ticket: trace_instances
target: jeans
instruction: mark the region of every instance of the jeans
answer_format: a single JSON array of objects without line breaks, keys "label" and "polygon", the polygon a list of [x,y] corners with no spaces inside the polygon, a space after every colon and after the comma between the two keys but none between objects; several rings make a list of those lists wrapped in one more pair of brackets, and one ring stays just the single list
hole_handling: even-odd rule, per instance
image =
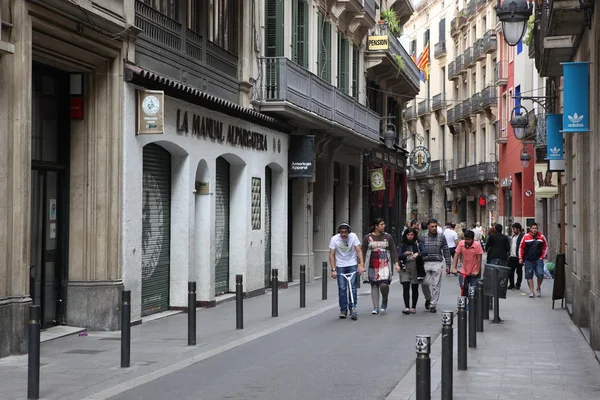
[{"label": "jeans", "polygon": [[338,292],[340,312],[346,312],[348,309],[348,295],[347,291],[348,287],[348,280],[342,274],[356,272],[352,277],[351,282],[351,288],[354,301],[354,305],[350,304],[350,309],[357,304],[357,272],[357,267],[355,264],[354,266],[342,267],[338,267],[336,270],[337,274]]},{"label": "jeans", "polygon": [[530,261],[524,260],[525,278],[527,279],[533,279],[534,271],[537,278],[544,278],[544,263],[542,259],[538,259],[534,261]]},{"label": "jeans", "polygon": [[462,296],[468,296],[469,291],[468,287],[473,286],[477,287],[477,284],[480,277],[478,275],[476,276],[472,275],[468,276],[463,276],[461,273],[459,276],[459,284],[462,289],[463,285],[464,282],[464,292],[461,293]]}]

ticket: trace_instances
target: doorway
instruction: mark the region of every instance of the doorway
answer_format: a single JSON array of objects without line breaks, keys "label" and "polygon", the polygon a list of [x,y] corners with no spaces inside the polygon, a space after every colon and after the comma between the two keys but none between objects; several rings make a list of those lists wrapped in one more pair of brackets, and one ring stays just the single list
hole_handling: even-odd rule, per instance
[{"label": "doorway", "polygon": [[68,261],[69,181],[70,137],[69,133],[70,123],[68,111],[68,98],[69,82],[67,73],[34,63],[33,67],[31,177],[30,266],[30,295],[34,304],[41,306],[41,324],[43,328],[66,323],[66,299],[68,276]]}]

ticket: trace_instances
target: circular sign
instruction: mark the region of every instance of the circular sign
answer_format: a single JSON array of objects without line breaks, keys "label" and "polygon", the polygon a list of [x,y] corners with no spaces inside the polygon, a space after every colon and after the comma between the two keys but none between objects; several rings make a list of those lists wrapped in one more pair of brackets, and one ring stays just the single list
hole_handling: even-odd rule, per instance
[{"label": "circular sign", "polygon": [[527,189],[524,193],[526,197],[531,197],[533,194],[533,192],[529,189]]},{"label": "circular sign", "polygon": [[412,169],[418,173],[425,172],[429,170],[431,161],[431,155],[429,151],[426,147],[422,146],[416,146],[411,152],[409,157]]}]

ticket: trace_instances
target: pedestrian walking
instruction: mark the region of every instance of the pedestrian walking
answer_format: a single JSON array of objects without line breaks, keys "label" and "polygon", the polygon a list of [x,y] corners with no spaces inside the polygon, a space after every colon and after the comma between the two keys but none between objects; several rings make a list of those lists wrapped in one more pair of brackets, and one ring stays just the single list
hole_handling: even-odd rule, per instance
[{"label": "pedestrian walking", "polygon": [[436,219],[430,219],[427,224],[428,233],[420,237],[427,255],[423,257],[425,269],[427,274],[422,285],[423,291],[426,298],[425,307],[432,313],[437,312],[437,305],[440,294],[444,264],[449,269],[451,265],[451,260],[449,251],[445,236],[437,231],[438,224]]},{"label": "pedestrian walking", "polygon": [[509,256],[511,246],[509,238],[503,233],[503,226],[500,224],[496,224],[492,233],[488,237],[485,244],[485,250],[487,253],[487,263],[496,265],[507,266],[508,264],[508,254]]},{"label": "pedestrian walking", "polygon": [[523,236],[519,249],[519,262],[525,266],[525,277],[527,280],[530,291],[529,298],[535,298],[533,277],[534,273],[537,278],[537,296],[541,298],[541,287],[544,277],[544,264],[543,260],[547,256],[548,248],[547,242],[544,236],[539,230],[538,224],[534,222],[530,227],[530,232]]},{"label": "pedestrian walking", "polygon": [[[522,266],[519,262],[519,258],[518,254],[521,243],[524,235],[521,224],[517,222],[512,224],[512,231],[510,255],[509,254],[508,265],[511,270],[509,278],[509,284],[508,289],[515,289],[520,290],[523,274]],[[516,271],[517,278],[516,283],[514,279],[515,273]]]},{"label": "pedestrian walking", "polygon": [[472,229],[475,235],[475,240],[478,240],[476,241],[481,242],[484,235],[485,235],[485,231],[480,222],[476,222],[475,226]]},{"label": "pedestrian walking", "polygon": [[461,296],[464,296],[468,291],[468,287],[473,286],[477,286],[477,280],[480,275],[483,250],[479,241],[475,241],[475,233],[469,230],[463,235],[465,236],[464,240],[460,241],[456,249],[455,255],[452,261],[452,271],[455,275],[457,271],[458,258],[462,256],[462,267],[460,271],[459,282],[461,289]]},{"label": "pedestrian walking", "polygon": [[[377,218],[373,221],[372,232],[363,237],[362,247],[362,251],[365,255],[365,260],[368,273],[368,281],[371,286],[371,294],[373,305],[373,309],[371,314],[377,314],[386,310],[388,305],[389,286],[391,282],[391,271],[392,263],[394,267],[398,266],[398,255],[396,245],[393,238],[390,234],[385,232],[385,221],[381,218]],[[382,301],[380,306],[379,300],[381,293]]]},{"label": "pedestrian walking", "polygon": [[[415,229],[409,228],[404,234],[398,250],[399,265],[396,270],[399,274],[399,280],[403,287],[403,296],[405,308],[402,312],[404,314],[415,314],[419,295],[419,291],[418,287],[420,282],[417,270],[417,260],[419,256],[426,255],[424,248],[418,241],[418,233]],[[412,303],[411,300],[411,288],[412,290]]]},{"label": "pedestrian walking", "polygon": [[[329,246],[329,260],[331,267],[331,278],[337,279],[340,313],[339,318],[343,319],[347,318],[348,310],[353,310],[351,317],[355,321],[357,318],[356,310],[357,298],[357,280],[364,270],[364,266],[363,257],[360,240],[355,233],[351,232],[351,228],[348,223],[344,222],[338,226],[338,233],[331,238]],[[355,304],[348,304],[348,290],[352,290],[352,298]],[[350,288],[348,288],[348,279],[343,275],[354,273],[350,281]]]},{"label": "pedestrian walking", "polygon": [[[450,254],[450,257],[453,258],[455,253],[456,248],[458,241],[458,236],[455,230],[456,225],[452,222],[447,222],[445,227],[443,233],[446,239]],[[446,270],[446,275],[450,277],[450,270],[448,267]]]}]

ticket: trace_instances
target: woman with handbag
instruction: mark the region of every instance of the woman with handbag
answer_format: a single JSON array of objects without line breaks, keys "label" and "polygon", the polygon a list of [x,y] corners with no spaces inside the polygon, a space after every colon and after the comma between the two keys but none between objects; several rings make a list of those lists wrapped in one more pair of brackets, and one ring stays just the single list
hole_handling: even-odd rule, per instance
[{"label": "woman with handbag", "polygon": [[[398,251],[399,266],[396,267],[396,271],[399,272],[399,280],[403,287],[403,294],[405,309],[401,312],[404,314],[415,314],[417,301],[419,296],[419,291],[418,287],[423,279],[419,279],[417,258],[428,254],[418,240],[418,232],[411,228],[406,230],[402,238]],[[412,287],[412,307],[410,307],[410,293]]]},{"label": "woman with handbag", "polygon": [[[391,270],[392,264],[398,268],[398,255],[396,246],[393,237],[389,234],[385,232],[385,221],[381,218],[376,218],[373,223],[373,231],[365,236],[362,243],[362,250],[365,255],[365,269],[368,275],[368,281],[371,285],[371,295],[374,309],[370,314],[379,314],[387,309],[389,290],[389,286],[391,282]],[[379,304],[380,291],[382,298],[381,307]]]}]

